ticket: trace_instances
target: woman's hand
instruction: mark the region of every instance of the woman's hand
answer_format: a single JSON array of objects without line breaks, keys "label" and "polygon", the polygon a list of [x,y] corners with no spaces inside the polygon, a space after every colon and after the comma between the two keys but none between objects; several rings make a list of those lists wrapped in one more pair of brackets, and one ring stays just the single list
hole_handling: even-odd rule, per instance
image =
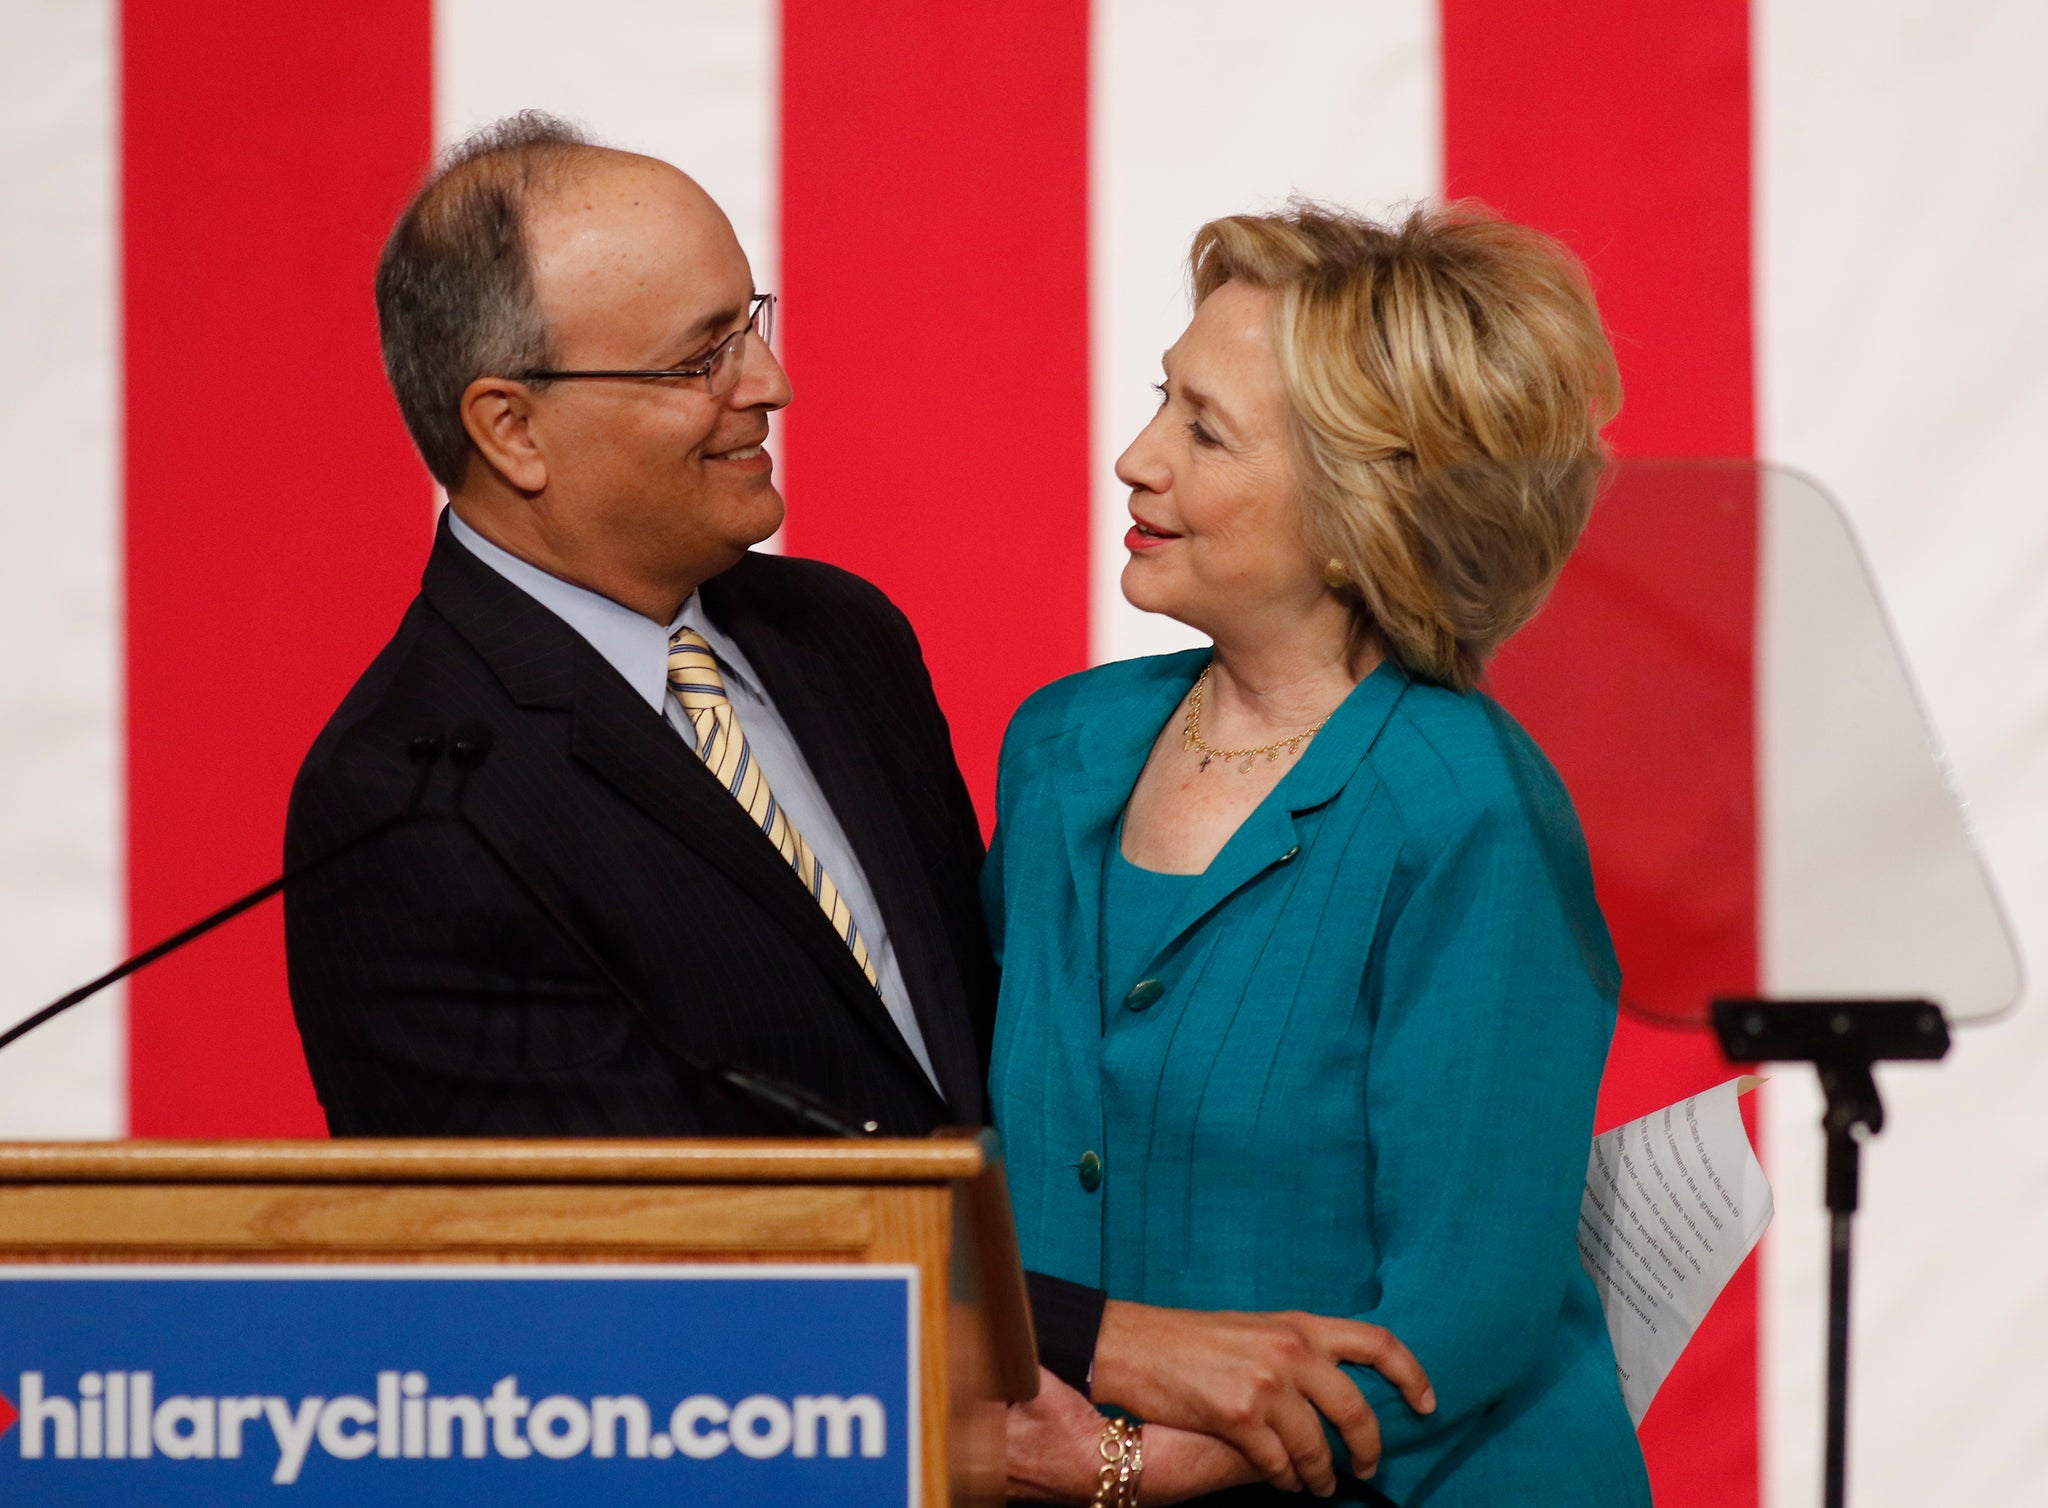
[{"label": "woman's hand", "polygon": [[[1087,1399],[1041,1367],[1038,1397],[1007,1409],[1006,1452],[1007,1497],[1070,1505],[1090,1503],[1097,1489],[1104,1418]],[[1164,1505],[1264,1479],[1264,1474],[1224,1440],[1158,1425],[1147,1425],[1143,1435],[1144,1466],[1139,1500],[1142,1505]]]},{"label": "woman's hand", "polygon": [[1329,1495],[1336,1479],[1321,1417],[1335,1425],[1350,1450],[1352,1474],[1364,1478],[1376,1470],[1380,1453],[1379,1422],[1339,1362],[1367,1363],[1383,1374],[1418,1413],[1432,1413],[1436,1402],[1423,1369],[1406,1347],[1382,1327],[1307,1313],[1245,1313],[1180,1310],[1113,1301],[1106,1305],[1095,1354],[1093,1388],[1096,1399],[1128,1409],[1142,1419],[1221,1438],[1257,1468],[1260,1477],[1283,1489]]}]

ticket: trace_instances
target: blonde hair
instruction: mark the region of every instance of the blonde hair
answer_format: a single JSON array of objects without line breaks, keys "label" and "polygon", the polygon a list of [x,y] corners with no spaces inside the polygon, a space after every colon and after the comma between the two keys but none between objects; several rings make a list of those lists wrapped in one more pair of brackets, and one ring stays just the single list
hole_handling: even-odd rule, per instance
[{"label": "blonde hair", "polygon": [[1586,524],[1603,449],[1599,432],[1620,406],[1618,371],[1583,268],[1559,242],[1469,202],[1417,209],[1394,226],[1298,200],[1280,214],[1218,218],[1197,232],[1189,260],[1197,302],[1231,280],[1278,294],[1278,340],[1295,422],[1305,544],[1353,606],[1356,628],[1415,677],[1466,691],[1475,686],[1489,656],[1536,613]]}]

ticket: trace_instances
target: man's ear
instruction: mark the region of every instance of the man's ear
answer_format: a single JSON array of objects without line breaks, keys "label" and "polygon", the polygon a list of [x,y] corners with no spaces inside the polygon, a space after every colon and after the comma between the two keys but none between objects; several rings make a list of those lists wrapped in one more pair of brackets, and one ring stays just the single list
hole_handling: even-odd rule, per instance
[{"label": "man's ear", "polygon": [[504,377],[483,377],[472,382],[465,390],[459,404],[463,426],[484,462],[516,490],[531,495],[544,491],[549,479],[545,454],[533,429],[533,394],[524,384]]}]

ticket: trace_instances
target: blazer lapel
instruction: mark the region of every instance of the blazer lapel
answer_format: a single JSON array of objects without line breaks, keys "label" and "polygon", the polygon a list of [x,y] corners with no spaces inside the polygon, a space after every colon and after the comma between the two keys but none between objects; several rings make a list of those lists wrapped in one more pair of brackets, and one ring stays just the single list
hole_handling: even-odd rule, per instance
[{"label": "blazer lapel", "polygon": [[1385,662],[1353,689],[1273,792],[1248,816],[1183,898],[1159,947],[1161,953],[1236,892],[1273,866],[1291,861],[1299,851],[1299,816],[1333,800],[1357,771],[1409,682],[1392,662]]},{"label": "blazer lapel", "polygon": [[[854,851],[879,905],[943,1099],[964,1123],[979,1124],[984,1100],[982,1074],[956,958],[910,832],[835,668],[818,650],[785,634],[772,618],[750,613],[719,621],[741,646],[797,744]],[[890,1035],[912,1056],[892,1021]]]},{"label": "blazer lapel", "polygon": [[577,760],[705,860],[781,924],[882,1040],[922,1078],[922,1072],[876,994],[809,892],[755,824],[676,733],[575,631],[464,549],[442,522],[422,589],[429,601],[478,651],[520,705],[565,710],[572,714],[571,750]]},{"label": "blazer lapel", "polygon": [[1130,795],[1137,769],[1124,781],[1114,769],[1089,766],[1084,757],[1085,738],[1082,730],[1070,728],[1061,743],[1057,799],[1075,902],[1074,928],[1081,958],[1091,976],[1099,972],[1101,956],[1101,922],[1103,866],[1109,844],[1115,840],[1119,816]]},{"label": "blazer lapel", "polygon": [[1118,697],[1113,705],[1076,702],[1058,746],[1053,779],[1076,904],[1076,929],[1090,973],[1099,970],[1103,871],[1109,845],[1116,840],[1119,820],[1161,727],[1178,705],[1209,656],[1207,651],[1188,651],[1163,667],[1167,672],[1132,695]]}]

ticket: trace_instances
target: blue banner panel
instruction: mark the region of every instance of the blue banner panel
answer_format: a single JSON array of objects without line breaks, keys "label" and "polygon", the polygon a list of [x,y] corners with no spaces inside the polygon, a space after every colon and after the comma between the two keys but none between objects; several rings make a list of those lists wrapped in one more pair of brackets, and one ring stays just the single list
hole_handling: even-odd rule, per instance
[{"label": "blue banner panel", "polygon": [[20,1267],[0,1268],[0,1504],[75,1505],[443,1505],[775,1505],[779,1508],[905,1508],[916,1501],[915,1270],[895,1267]]}]

